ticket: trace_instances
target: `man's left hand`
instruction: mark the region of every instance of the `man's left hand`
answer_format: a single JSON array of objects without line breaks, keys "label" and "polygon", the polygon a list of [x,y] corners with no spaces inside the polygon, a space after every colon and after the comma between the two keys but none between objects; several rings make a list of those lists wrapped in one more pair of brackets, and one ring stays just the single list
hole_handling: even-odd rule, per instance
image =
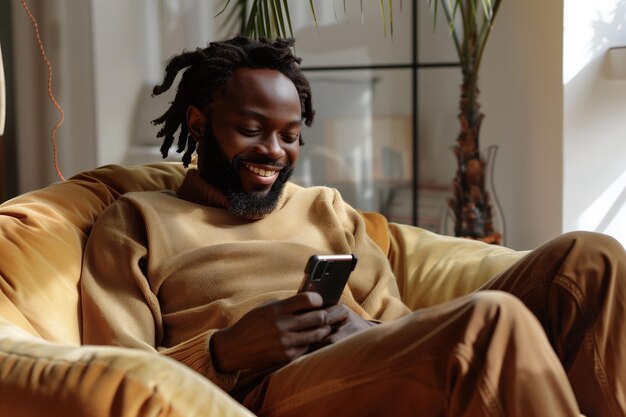
[{"label": "man's left hand", "polygon": [[367,321],[352,310],[343,304],[338,304],[328,309],[328,317],[327,322],[333,322],[332,318],[335,316],[347,316],[345,320],[337,322],[332,326],[333,331],[329,335],[314,346],[310,351],[317,350],[321,348],[338,342],[353,334],[376,325],[377,323]]}]

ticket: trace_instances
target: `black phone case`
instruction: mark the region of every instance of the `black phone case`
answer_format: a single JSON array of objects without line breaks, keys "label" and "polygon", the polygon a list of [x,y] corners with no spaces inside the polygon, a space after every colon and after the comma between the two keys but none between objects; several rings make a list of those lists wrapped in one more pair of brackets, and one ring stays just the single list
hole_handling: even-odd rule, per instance
[{"label": "black phone case", "polygon": [[358,260],[354,254],[348,255],[314,255],[310,257],[305,268],[305,276],[301,286],[298,292],[309,291],[313,291],[322,295],[324,307],[336,304],[339,300],[350,275],[354,269]]}]

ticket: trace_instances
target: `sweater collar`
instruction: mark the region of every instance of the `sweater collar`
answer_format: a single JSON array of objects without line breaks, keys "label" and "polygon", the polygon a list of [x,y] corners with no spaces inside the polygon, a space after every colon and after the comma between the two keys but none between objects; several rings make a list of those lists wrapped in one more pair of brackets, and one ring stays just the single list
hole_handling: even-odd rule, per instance
[{"label": "sweater collar", "polygon": [[[204,180],[197,169],[189,169],[186,174],[184,179],[177,191],[177,196],[182,199],[201,205],[228,210],[228,202],[223,193],[211,184]],[[273,212],[279,209],[284,205],[285,199],[285,189],[289,187],[289,182],[283,190],[279,198],[276,206]],[[250,215],[241,217],[253,220],[260,219],[264,217],[263,215]]]}]

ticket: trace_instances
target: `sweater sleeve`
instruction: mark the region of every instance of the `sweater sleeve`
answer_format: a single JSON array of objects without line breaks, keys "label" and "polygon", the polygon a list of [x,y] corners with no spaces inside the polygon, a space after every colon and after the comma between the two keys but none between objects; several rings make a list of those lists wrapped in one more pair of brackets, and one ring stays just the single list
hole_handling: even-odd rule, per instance
[{"label": "sweater sleeve", "polygon": [[160,346],[163,336],[163,324],[158,296],[152,291],[149,279],[145,275],[148,255],[147,237],[143,219],[131,202],[123,197],[103,212],[91,231],[85,250],[81,279],[82,321],[83,344],[115,345],[157,352],[183,363],[206,377],[227,392],[236,384],[238,373],[226,374],[217,372],[212,363],[209,348],[210,338],[217,329],[209,330],[179,344],[167,348]]},{"label": "sweater sleeve", "polygon": [[364,318],[374,321],[386,321],[395,319],[410,313],[410,310],[401,300],[397,282],[387,258],[380,248],[366,233],[366,226],[362,216],[353,208],[343,201],[338,191],[335,190],[333,205],[336,214],[344,228],[348,245],[358,258],[358,263],[348,282],[348,287],[354,299],[362,310],[355,308]]}]

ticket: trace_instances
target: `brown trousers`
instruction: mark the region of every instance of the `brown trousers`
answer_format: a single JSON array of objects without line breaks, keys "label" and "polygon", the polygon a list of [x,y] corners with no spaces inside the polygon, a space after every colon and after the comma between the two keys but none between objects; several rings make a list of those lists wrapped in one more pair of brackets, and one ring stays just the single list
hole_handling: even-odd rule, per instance
[{"label": "brown trousers", "polygon": [[406,317],[356,334],[334,345],[305,356],[270,374],[243,399],[243,404],[260,416],[520,416],[566,416],[611,417],[626,417],[626,252],[614,239],[596,233],[578,232],[560,236],[532,252],[477,292],[441,305],[417,311]]}]

